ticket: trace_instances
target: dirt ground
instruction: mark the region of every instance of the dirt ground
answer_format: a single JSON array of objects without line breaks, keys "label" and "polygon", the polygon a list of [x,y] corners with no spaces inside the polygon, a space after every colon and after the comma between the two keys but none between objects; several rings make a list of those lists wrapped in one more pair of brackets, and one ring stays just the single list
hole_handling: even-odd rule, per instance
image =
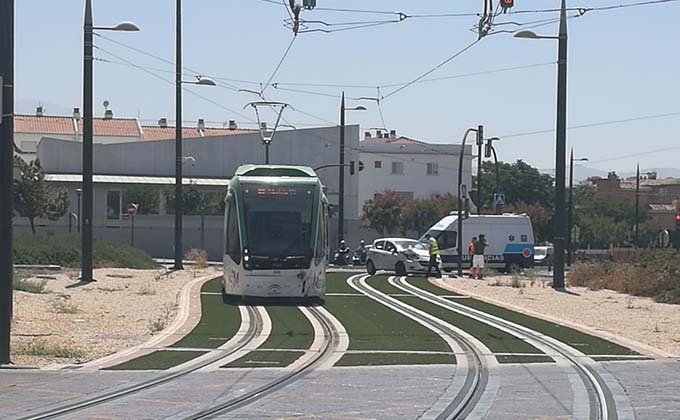
[{"label": "dirt ground", "polygon": [[165,270],[98,269],[93,273],[97,282],[84,285],[77,285],[78,272],[60,272],[29,276],[30,282],[45,282],[43,293],[32,293],[14,290],[14,317],[12,325],[12,360],[16,365],[47,366],[54,364],[82,363],[142,343],[172,322],[177,309],[178,296],[184,284],[195,278],[217,273],[212,267],[200,270],[189,269],[179,272],[169,272]]},{"label": "dirt ground", "polygon": [[610,333],[654,347],[676,356],[680,355],[680,306],[657,303],[649,298],[631,296],[607,290],[592,290],[580,287],[568,287],[568,293],[554,291],[550,286],[550,280],[540,278],[519,280],[513,285],[513,278],[509,276],[498,276],[480,280],[445,278],[443,282],[453,290],[462,293],[469,292],[507,305],[511,305],[551,317],[586,326],[606,334]]}]

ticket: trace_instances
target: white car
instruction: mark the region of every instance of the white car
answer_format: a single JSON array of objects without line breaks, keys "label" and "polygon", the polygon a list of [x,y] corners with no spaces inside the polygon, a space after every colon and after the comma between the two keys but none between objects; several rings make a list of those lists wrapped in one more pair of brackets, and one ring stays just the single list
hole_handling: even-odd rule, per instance
[{"label": "white car", "polygon": [[367,272],[372,275],[379,270],[394,271],[398,275],[405,275],[408,273],[426,273],[429,262],[429,253],[427,244],[412,239],[400,238],[382,238],[374,241],[372,246],[368,251],[366,264]]}]

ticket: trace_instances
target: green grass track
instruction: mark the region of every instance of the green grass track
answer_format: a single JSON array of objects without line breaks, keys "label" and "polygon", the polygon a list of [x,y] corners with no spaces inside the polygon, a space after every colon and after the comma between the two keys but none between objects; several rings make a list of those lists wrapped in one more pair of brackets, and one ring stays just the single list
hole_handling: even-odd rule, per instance
[{"label": "green grass track", "polygon": [[[209,349],[216,348],[227,342],[240,328],[241,320],[239,309],[236,305],[224,303],[221,296],[217,295],[201,295],[201,318],[198,324],[191,332],[182,339],[170,347],[179,348],[204,348]],[[216,278],[203,285],[201,292],[213,292],[221,290],[220,282],[222,278]]]},{"label": "green grass track", "polygon": [[205,352],[195,351],[177,351],[159,350],[147,355],[139,357],[115,366],[103,369],[106,370],[164,370],[181,364],[205,354]]},{"label": "green grass track", "polygon": [[436,364],[456,364],[456,357],[452,354],[445,354],[409,353],[347,353],[334,366],[373,366],[396,365]]},{"label": "green grass track", "polygon": [[[627,355],[635,355],[639,354],[627,348],[611,342],[553,322],[530,316],[492,304],[471,298],[469,299],[450,299],[454,302],[504,319],[554,338],[571,346],[586,354]],[[423,287],[423,279],[408,278],[407,282],[415,286],[439,295],[456,295],[449,291],[438,287],[427,281],[427,287]]]},{"label": "green grass track", "polygon": [[297,306],[270,304],[265,307],[270,317],[272,324],[271,333],[261,348],[266,349],[297,349],[304,350],[310,347],[314,339],[314,331],[310,322]]},{"label": "green grass track", "polygon": [[347,284],[347,278],[358,273],[337,272],[332,273],[327,273],[326,278],[326,293],[349,293],[354,294],[359,293]]}]

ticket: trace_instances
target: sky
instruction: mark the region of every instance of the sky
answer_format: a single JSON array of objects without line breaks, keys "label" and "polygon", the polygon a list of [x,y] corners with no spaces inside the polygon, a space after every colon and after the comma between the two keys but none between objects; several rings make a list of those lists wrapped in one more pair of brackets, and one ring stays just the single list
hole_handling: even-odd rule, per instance
[{"label": "sky", "polygon": [[[189,81],[197,74],[209,75],[219,81],[219,87],[185,86],[183,120],[194,125],[199,117],[216,126],[233,119],[246,127],[256,119],[253,111],[243,106],[259,98],[250,93],[233,91],[239,88],[258,90],[271,78],[265,97],[291,104],[283,116],[297,128],[338,123],[339,97],[344,87],[348,106],[365,105],[367,111],[347,113],[347,123],[360,124],[362,132],[373,127],[385,127],[405,136],[435,143],[459,143],[466,129],[483,123],[486,135],[502,138],[496,145],[500,161],[523,160],[549,173],[554,167],[555,132],[528,133],[555,129],[557,41],[551,40],[521,40],[506,32],[489,36],[427,77],[434,78],[461,75],[469,76],[413,84],[391,95],[401,85],[416,78],[475,41],[477,17],[414,17],[418,15],[480,13],[481,0],[378,1],[342,0],[317,0],[318,7],[402,12],[415,16],[401,22],[331,33],[299,33],[279,70],[270,78],[292,38],[292,31],[283,25],[288,12],[285,6],[261,0],[184,0],[183,11],[184,78]],[[638,162],[642,170],[680,167],[680,54],[676,53],[680,32],[680,1],[608,11],[593,11],[569,20],[568,121],[568,142],[577,157],[588,157],[587,167],[602,171],[633,172]],[[95,26],[109,26],[125,20],[134,21],[142,30],[136,33],[100,32],[104,37],[95,37],[95,115],[103,115],[105,99],[118,117],[138,117],[150,125],[162,117],[174,120],[175,0],[94,0]],[[82,40],[83,0],[16,0],[16,69],[15,96],[17,112],[31,113],[39,102],[45,106],[47,114],[67,114],[82,102]],[[302,11],[302,19],[335,23],[394,20],[395,14],[357,13],[322,10]],[[559,8],[559,0],[515,0],[515,11]],[[557,13],[499,15],[496,22],[533,22],[557,17]],[[632,3],[638,0],[568,0],[568,7],[592,7]],[[551,23],[533,29],[543,35],[556,35],[558,24]],[[375,101],[356,101],[351,98],[379,96],[385,96],[379,110]],[[273,113],[264,113],[264,118],[273,125]],[[630,119],[635,121],[601,125],[596,124]],[[496,29],[517,29],[515,25],[503,25]],[[159,58],[132,50],[118,41]],[[663,118],[638,118],[671,113]],[[309,86],[296,84],[329,84],[338,86]],[[295,92],[290,89],[322,94]]]}]

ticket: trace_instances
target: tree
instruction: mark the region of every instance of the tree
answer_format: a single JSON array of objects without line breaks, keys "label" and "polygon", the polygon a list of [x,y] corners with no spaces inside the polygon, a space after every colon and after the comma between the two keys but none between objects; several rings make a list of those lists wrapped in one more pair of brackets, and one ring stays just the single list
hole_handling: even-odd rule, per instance
[{"label": "tree", "polygon": [[402,206],[401,219],[401,233],[405,236],[409,232],[414,232],[419,235],[423,234],[433,225],[452,211],[457,209],[457,198],[449,194],[442,196],[437,196],[427,199],[418,199],[404,202]]},{"label": "tree", "polygon": [[20,171],[20,179],[15,181],[13,193],[14,209],[19,216],[28,218],[31,228],[32,233],[36,234],[35,223],[36,218],[46,217],[51,221],[55,221],[64,216],[68,212],[69,202],[67,194],[64,190],[53,188],[45,180],[45,175],[38,159],[29,163],[15,155],[15,165]]},{"label": "tree", "polygon": [[[593,188],[587,184],[579,184],[574,191],[574,222],[580,229],[580,246],[607,247],[613,244],[623,244],[627,242],[632,244],[628,238],[632,238],[635,221],[635,204],[627,201],[610,201],[595,197]],[[638,246],[645,246],[651,242],[660,229],[656,223],[652,221],[650,216],[646,210],[640,209],[638,224],[639,225]]]},{"label": "tree", "polygon": [[514,205],[510,205],[507,209],[508,212],[519,214],[527,214],[530,218],[535,236],[537,241],[544,241],[551,237],[552,237],[552,231],[551,214],[539,203],[528,204],[523,202]]},{"label": "tree", "polygon": [[535,168],[521,160],[518,160],[514,163],[499,162],[499,188],[496,187],[496,171],[495,164],[489,161],[483,162],[481,170],[481,184],[483,196],[481,200],[481,208],[487,207],[493,210],[493,192],[505,193],[506,206],[524,203],[538,203],[552,214],[554,204],[554,181],[551,175],[541,173]]},{"label": "tree", "polygon": [[368,228],[376,230],[381,236],[389,233],[401,230],[401,224],[402,202],[392,191],[385,191],[387,192],[375,194],[374,198],[365,202],[363,206],[363,215],[360,217],[368,222]]}]

